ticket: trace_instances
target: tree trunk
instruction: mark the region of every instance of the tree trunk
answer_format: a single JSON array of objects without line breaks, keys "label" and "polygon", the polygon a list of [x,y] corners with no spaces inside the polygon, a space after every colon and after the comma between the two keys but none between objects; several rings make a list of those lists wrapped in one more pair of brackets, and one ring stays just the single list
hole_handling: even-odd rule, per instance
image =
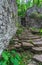
[{"label": "tree trunk", "polygon": [[9,44],[9,42],[13,35],[15,35],[17,29],[16,24],[16,23],[18,20],[17,11],[16,0],[0,0],[0,56],[2,52]]}]

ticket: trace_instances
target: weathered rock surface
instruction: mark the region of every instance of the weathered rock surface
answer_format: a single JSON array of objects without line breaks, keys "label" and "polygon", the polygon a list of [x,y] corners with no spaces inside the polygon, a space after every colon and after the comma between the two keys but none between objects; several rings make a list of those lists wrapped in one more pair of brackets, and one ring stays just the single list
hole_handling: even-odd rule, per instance
[{"label": "weathered rock surface", "polygon": [[30,63],[27,65],[39,65],[35,62],[34,63]]},{"label": "weathered rock surface", "polygon": [[28,65],[37,65],[39,64],[35,61],[31,60]]},{"label": "weathered rock surface", "polygon": [[32,43],[36,46],[37,46],[41,47],[40,46],[42,47],[42,41],[38,41],[37,43],[36,41]]},{"label": "weathered rock surface", "polygon": [[37,51],[38,52],[42,52],[42,47],[32,47],[32,49],[35,53]]},{"label": "weathered rock surface", "polygon": [[0,0],[0,55],[4,48],[5,49],[9,44],[9,42],[11,38],[16,32],[17,28],[16,28],[15,24],[17,20],[17,9],[16,2],[15,1],[17,0]]},{"label": "weathered rock surface", "polygon": [[34,55],[33,59],[42,63],[42,54],[40,55],[36,54],[38,55]]},{"label": "weathered rock surface", "polygon": [[42,41],[42,38],[38,39],[34,39],[31,41],[38,42]]},{"label": "weathered rock surface", "polygon": [[[30,8],[29,8],[26,13],[25,20],[26,18],[26,26],[28,27],[41,28],[42,28],[42,18],[39,18],[38,15],[40,14],[41,16],[42,12],[42,7],[38,8],[40,7],[34,6]],[[32,15],[32,13],[35,13],[35,16],[34,14]],[[34,17],[29,17],[32,16],[33,16]],[[36,15],[36,13],[37,13],[37,14]]]},{"label": "weathered rock surface", "polygon": [[30,37],[29,35],[29,39],[39,39],[41,37],[39,36],[34,36]]},{"label": "weathered rock surface", "polygon": [[22,42],[22,46],[29,47],[33,47],[33,45],[31,43],[27,42]]},{"label": "weathered rock surface", "polygon": [[41,37],[42,36],[32,34],[30,30],[24,30],[26,31],[22,32],[21,36],[18,37],[22,40],[24,40],[35,39],[40,39]]}]

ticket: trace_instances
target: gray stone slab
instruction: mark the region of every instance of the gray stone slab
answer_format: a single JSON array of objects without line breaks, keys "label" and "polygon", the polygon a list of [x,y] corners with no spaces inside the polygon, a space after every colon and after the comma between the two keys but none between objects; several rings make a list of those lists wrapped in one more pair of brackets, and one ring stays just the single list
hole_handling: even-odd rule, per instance
[{"label": "gray stone slab", "polygon": [[21,43],[17,43],[19,44],[15,44],[14,47],[19,48],[21,47]]},{"label": "gray stone slab", "polygon": [[33,64],[27,64],[30,65],[36,65],[32,63]]},{"label": "gray stone slab", "polygon": [[39,42],[42,41],[42,39],[40,38],[38,39],[34,39],[31,41],[35,42]]},{"label": "gray stone slab", "polygon": [[42,63],[42,53],[41,55],[37,54],[35,55],[34,55],[33,59],[37,61]]},{"label": "gray stone slab", "polygon": [[35,39],[39,39],[41,37],[37,36],[30,36],[32,37],[24,35],[23,35],[18,38],[23,39],[30,40],[28,39],[32,40]]},{"label": "gray stone slab", "polygon": [[28,65],[38,65],[38,63],[37,62],[32,60],[33,61],[30,61]]},{"label": "gray stone slab", "polygon": [[39,42],[33,42],[34,45],[38,46],[42,46],[42,41],[37,41]]},{"label": "gray stone slab", "polygon": [[30,43],[28,42],[22,42],[22,45],[28,47],[32,47],[34,46]]},{"label": "gray stone slab", "polygon": [[39,39],[41,37],[39,36],[33,36],[28,38],[32,39]]},{"label": "gray stone slab", "polygon": [[33,64],[30,63],[27,65],[36,65],[38,64],[34,64],[32,63]]},{"label": "gray stone slab", "polygon": [[36,52],[36,51],[40,51],[41,52],[42,51],[42,47],[32,47],[32,50]]}]

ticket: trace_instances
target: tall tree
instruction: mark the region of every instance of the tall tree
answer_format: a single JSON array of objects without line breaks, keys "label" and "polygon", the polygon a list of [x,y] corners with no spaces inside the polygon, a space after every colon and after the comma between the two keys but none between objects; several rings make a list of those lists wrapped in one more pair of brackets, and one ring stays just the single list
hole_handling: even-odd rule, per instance
[{"label": "tall tree", "polygon": [[0,55],[4,48],[5,49],[9,44],[9,42],[11,38],[16,32],[17,28],[16,29],[16,25],[15,25],[18,20],[17,11],[16,0],[0,0]]}]

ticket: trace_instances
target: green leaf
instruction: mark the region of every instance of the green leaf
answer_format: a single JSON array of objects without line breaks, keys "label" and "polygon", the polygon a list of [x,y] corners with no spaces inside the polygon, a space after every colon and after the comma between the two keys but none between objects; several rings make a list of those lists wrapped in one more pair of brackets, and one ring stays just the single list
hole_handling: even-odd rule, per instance
[{"label": "green leaf", "polygon": [[6,51],[3,51],[2,54],[3,59],[7,61],[8,61],[9,57],[10,56],[8,56]]},{"label": "green leaf", "polygon": [[14,64],[15,65],[19,65],[19,62],[15,57],[13,65]]},{"label": "green leaf", "polygon": [[1,62],[0,60],[0,65],[7,65],[7,62],[2,60]]},{"label": "green leaf", "polygon": [[16,57],[20,62],[21,58],[18,54],[17,55],[16,53]]},{"label": "green leaf", "polygon": [[22,60],[21,59],[20,55],[17,55],[19,54],[14,51],[11,51],[12,54],[16,56],[14,57],[17,58],[18,60]]},{"label": "green leaf", "polygon": [[2,63],[4,62],[0,61],[0,65],[2,65]]},{"label": "green leaf", "polygon": [[19,63],[18,59],[17,59],[13,57],[10,58],[12,59],[10,59],[13,64],[14,65],[19,65]]},{"label": "green leaf", "polygon": [[7,65],[6,61],[4,61],[3,60],[2,65]]},{"label": "green leaf", "polygon": [[4,58],[0,60],[0,65],[11,65],[9,64],[18,65],[24,65],[24,64],[21,58],[18,54],[18,52],[17,54],[15,50],[13,50],[9,52],[7,51],[3,51],[2,54],[2,58]]}]

